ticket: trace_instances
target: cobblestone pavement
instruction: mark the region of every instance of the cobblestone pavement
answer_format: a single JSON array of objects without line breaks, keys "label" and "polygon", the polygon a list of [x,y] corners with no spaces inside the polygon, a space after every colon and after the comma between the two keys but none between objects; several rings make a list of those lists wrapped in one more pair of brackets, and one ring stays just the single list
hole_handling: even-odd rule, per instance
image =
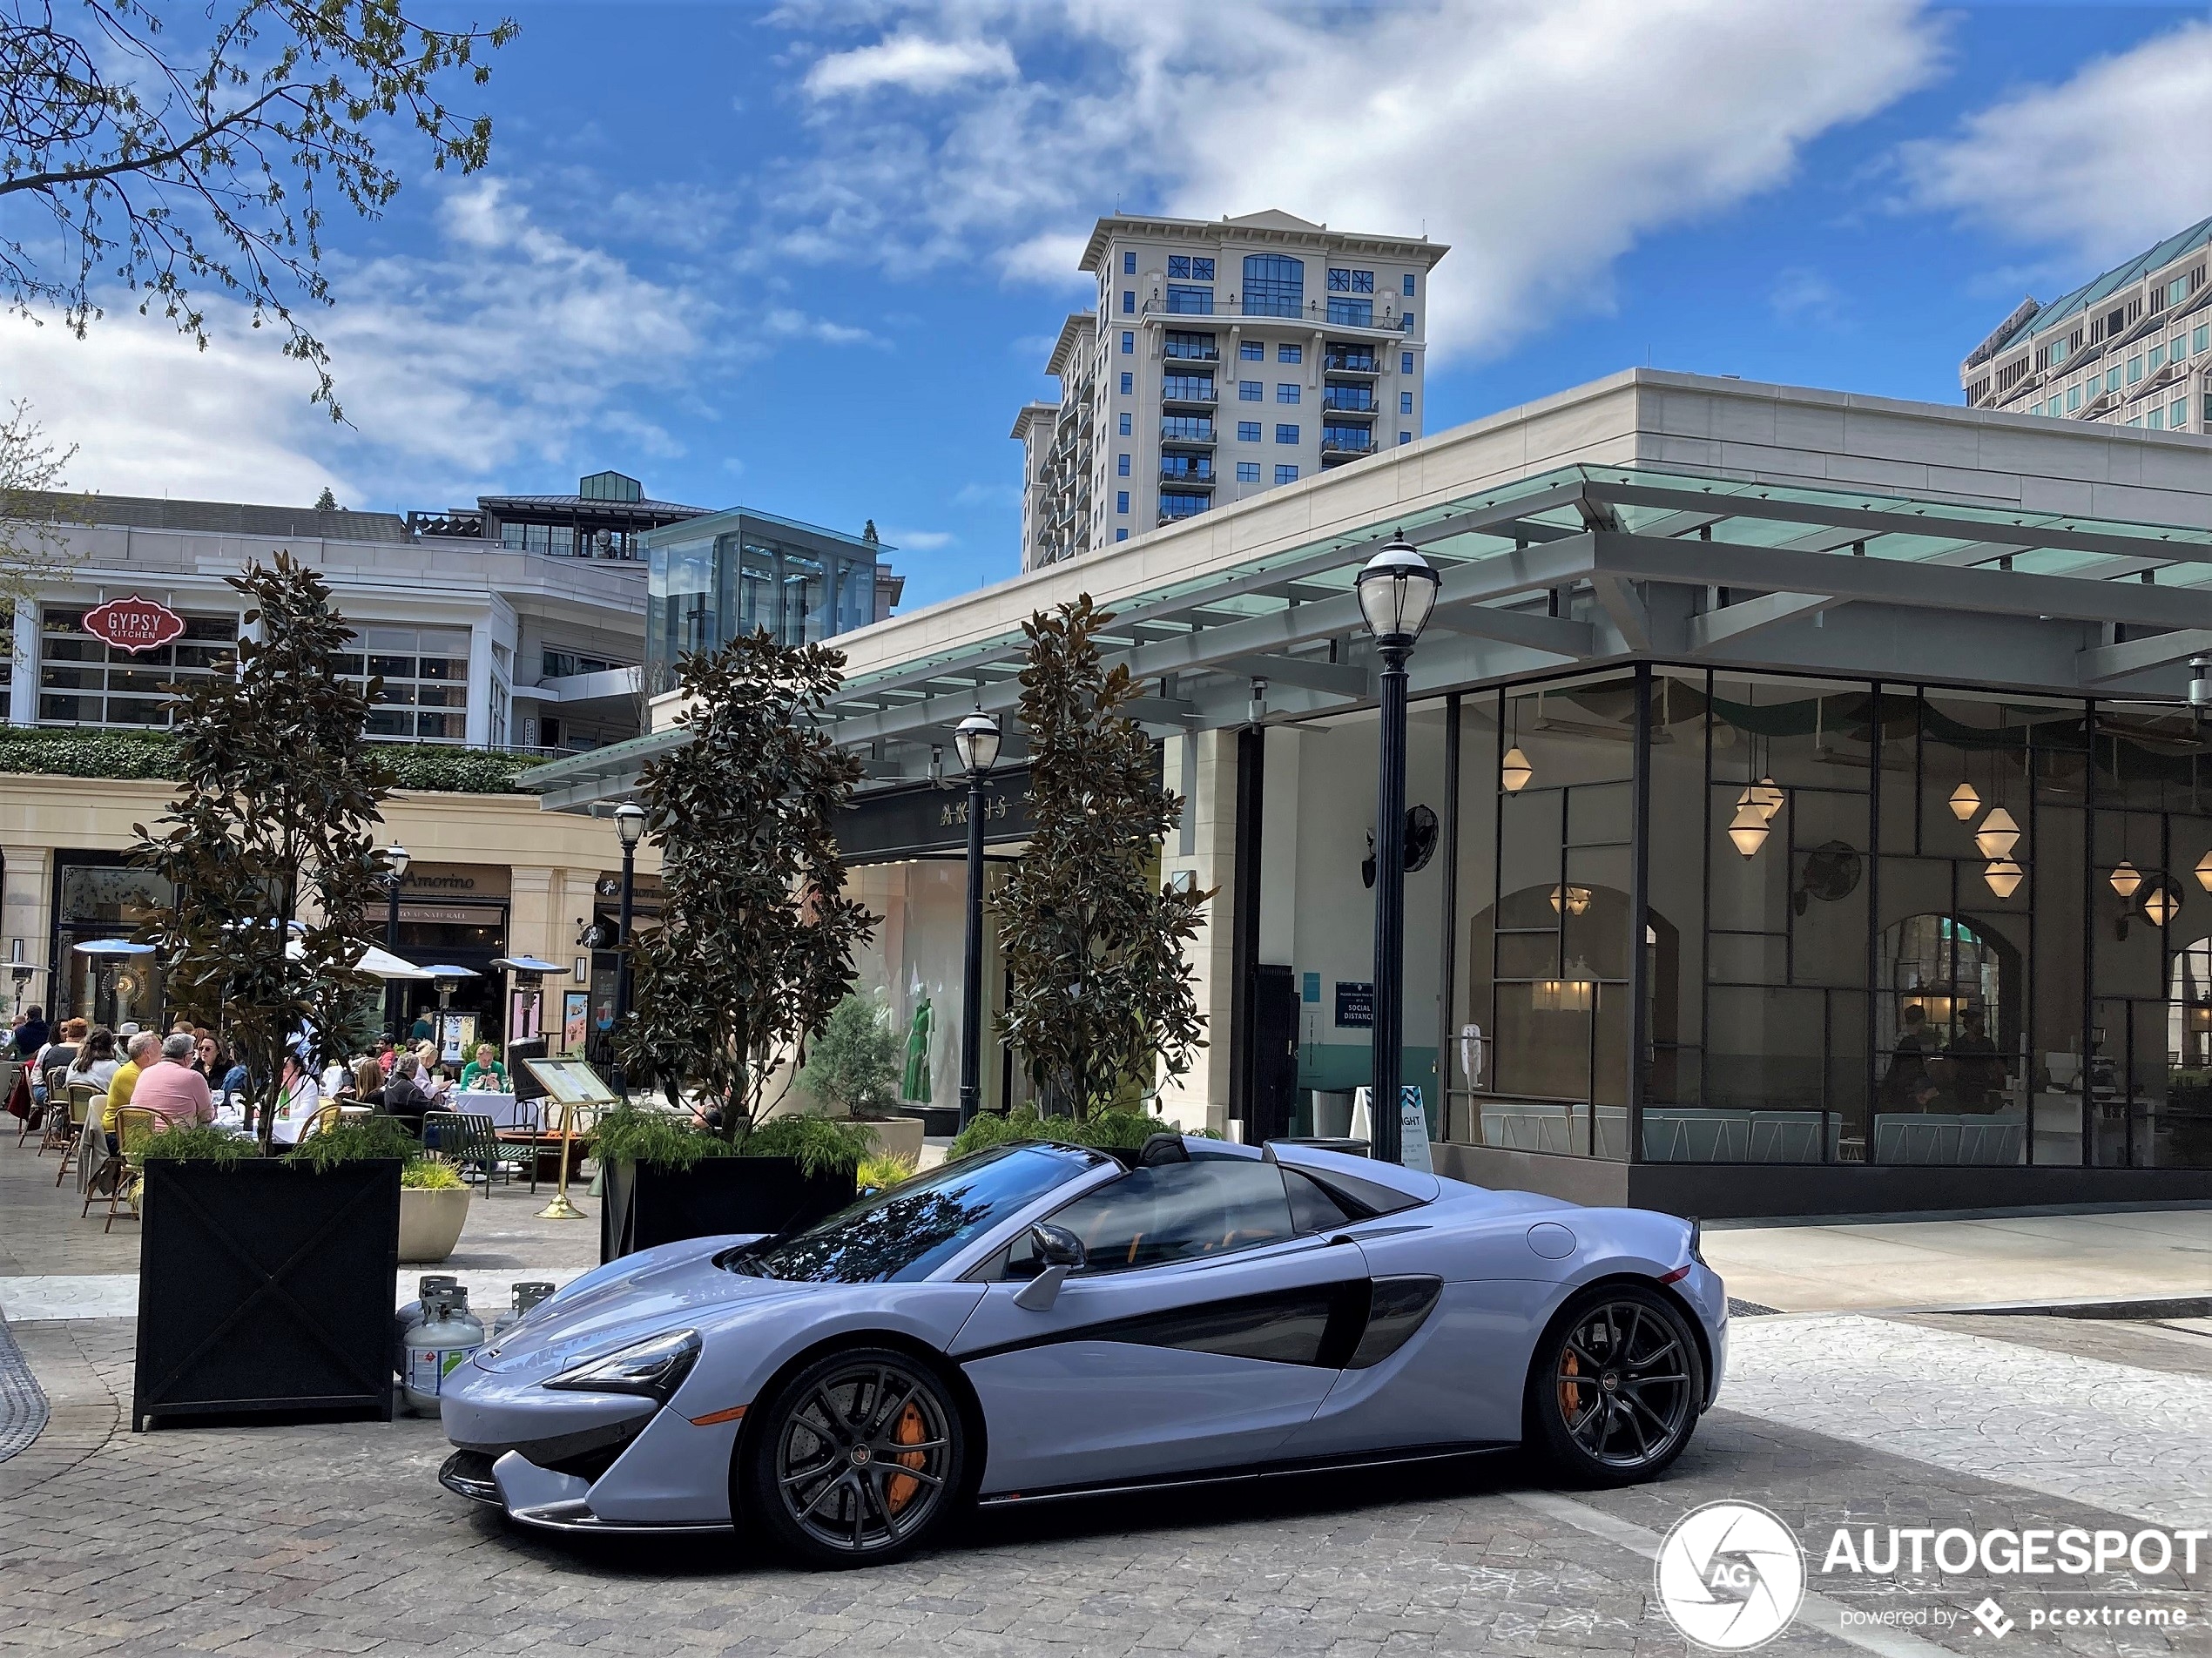
[{"label": "cobblestone pavement", "polygon": [[48,1421],[48,1407],[44,1393],[10,1334],[4,1318],[0,1318],[0,1461],[13,1456],[34,1442]]},{"label": "cobblestone pavement", "polygon": [[[434,1473],[445,1447],[432,1423],[118,1430],[116,1400],[130,1389],[132,1325],[119,1319],[27,1324],[16,1332],[52,1401],[53,1420],[31,1448],[0,1466],[0,1653],[489,1654],[561,1648],[596,1653],[1148,1655],[1678,1654],[1686,1650],[1654,1601],[1649,1549],[1689,1507],[1725,1497],[1761,1502],[1797,1529],[1827,1603],[1926,1619],[1898,1629],[1855,1628],[1850,1643],[1804,1620],[1763,1651],[1782,1655],[1993,1653],[1965,1611],[1990,1596],[2018,1623],[2004,1650],[2089,1655],[2212,1653],[2212,1574],[2066,1580],[1820,1574],[1835,1527],[2140,1527],[2131,1514],[2193,1502],[2192,1524],[2212,1514],[2201,1462],[2188,1462],[2194,1494],[2155,1470],[2175,1449],[2167,1412],[2207,1378],[2049,1349],[1981,1329],[1847,1317],[1744,1321],[1730,1391],[1669,1478],[1626,1491],[1559,1493],[1519,1457],[1244,1490],[1063,1506],[988,1516],[935,1554],[865,1574],[809,1575],[764,1560],[747,1540],[560,1540],[524,1533],[439,1490]],[[2035,1608],[2182,1607],[2195,1628],[2050,1632],[2028,1627]],[[1925,1419],[1964,1362],[1979,1404],[1949,1425]],[[2112,1506],[2060,1488],[2053,1467],[2074,1470]],[[2079,1454],[2034,1459],[2038,1434]],[[1888,1365],[1946,1367],[1916,1380]]]}]

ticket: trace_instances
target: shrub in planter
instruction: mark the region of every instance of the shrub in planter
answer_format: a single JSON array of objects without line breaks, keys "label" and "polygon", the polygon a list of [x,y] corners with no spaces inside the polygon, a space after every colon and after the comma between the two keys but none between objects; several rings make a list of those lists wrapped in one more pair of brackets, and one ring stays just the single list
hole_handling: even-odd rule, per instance
[{"label": "shrub in planter", "polygon": [[413,1139],[388,1119],[378,1130],[351,1125],[311,1140],[288,1159],[261,1158],[251,1143],[212,1129],[176,1129],[155,1136],[147,1148],[132,1426],[138,1432],[148,1419],[287,1412],[393,1414],[388,1336],[397,1270],[401,1173]]},{"label": "shrub in planter", "polygon": [[602,1261],[685,1238],[733,1233],[777,1232],[818,1219],[851,1203],[855,1192],[855,1171],[867,1149],[864,1135],[855,1126],[814,1116],[788,1116],[766,1122],[734,1144],[679,1115],[623,1106],[599,1119],[597,1149],[603,1175]]},{"label": "shrub in planter", "polygon": [[956,1139],[950,1153],[954,1157],[995,1145],[1027,1140],[1047,1140],[1114,1150],[1137,1150],[1150,1135],[1171,1131],[1166,1122],[1143,1112],[1119,1109],[1098,1111],[1083,1119],[1067,1117],[1042,1118],[1032,1107],[1024,1106],[1008,1115],[981,1113]]},{"label": "shrub in planter", "polygon": [[444,1261],[455,1248],[465,1225],[470,1201],[469,1189],[455,1169],[442,1162],[423,1159],[403,1164],[401,1179],[399,1255],[404,1264],[434,1264]]}]

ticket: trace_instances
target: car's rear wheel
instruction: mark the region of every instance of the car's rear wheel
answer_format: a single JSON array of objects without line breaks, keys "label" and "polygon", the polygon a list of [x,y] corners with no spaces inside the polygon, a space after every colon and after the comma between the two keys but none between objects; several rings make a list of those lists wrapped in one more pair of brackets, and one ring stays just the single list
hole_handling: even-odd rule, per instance
[{"label": "car's rear wheel", "polygon": [[1563,1473],[1578,1484],[1616,1486],[1651,1478],[1679,1457],[1695,1431],[1703,1386],[1702,1359],[1695,1338],[1679,1311],[1660,1293],[1633,1284],[1602,1285],[1581,1297],[1548,1328],[1531,1365],[1526,1406],[1532,1433]]},{"label": "car's rear wheel", "polygon": [[879,1564],[902,1557],[929,1541],[949,1517],[965,1486],[966,1444],[961,1413],[947,1382],[933,1365],[906,1352],[885,1348],[853,1348],[828,1354],[799,1372],[779,1388],[749,1429],[741,1480],[745,1509],[786,1547],[811,1564],[838,1567]]}]

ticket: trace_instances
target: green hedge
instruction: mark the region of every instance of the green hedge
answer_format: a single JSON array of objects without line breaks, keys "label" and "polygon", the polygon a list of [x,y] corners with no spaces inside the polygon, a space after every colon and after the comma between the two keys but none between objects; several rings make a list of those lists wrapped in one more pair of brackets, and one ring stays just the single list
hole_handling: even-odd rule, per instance
[{"label": "green hedge", "polygon": [[[174,780],[178,775],[175,739],[164,733],[0,728],[0,773]],[[385,760],[395,787],[428,792],[500,793],[527,792],[515,782],[521,772],[543,762],[535,757],[430,745],[379,745],[374,750]]]}]

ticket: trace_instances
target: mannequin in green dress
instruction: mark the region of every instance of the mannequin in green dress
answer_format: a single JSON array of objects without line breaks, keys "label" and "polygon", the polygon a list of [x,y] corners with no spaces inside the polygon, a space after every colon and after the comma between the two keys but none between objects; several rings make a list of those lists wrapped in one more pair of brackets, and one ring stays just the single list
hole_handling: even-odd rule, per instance
[{"label": "mannequin in green dress", "polygon": [[925,995],[917,1005],[907,1035],[901,1097],[911,1103],[927,1104],[931,1102],[929,1051],[933,1019],[931,1002]]}]

